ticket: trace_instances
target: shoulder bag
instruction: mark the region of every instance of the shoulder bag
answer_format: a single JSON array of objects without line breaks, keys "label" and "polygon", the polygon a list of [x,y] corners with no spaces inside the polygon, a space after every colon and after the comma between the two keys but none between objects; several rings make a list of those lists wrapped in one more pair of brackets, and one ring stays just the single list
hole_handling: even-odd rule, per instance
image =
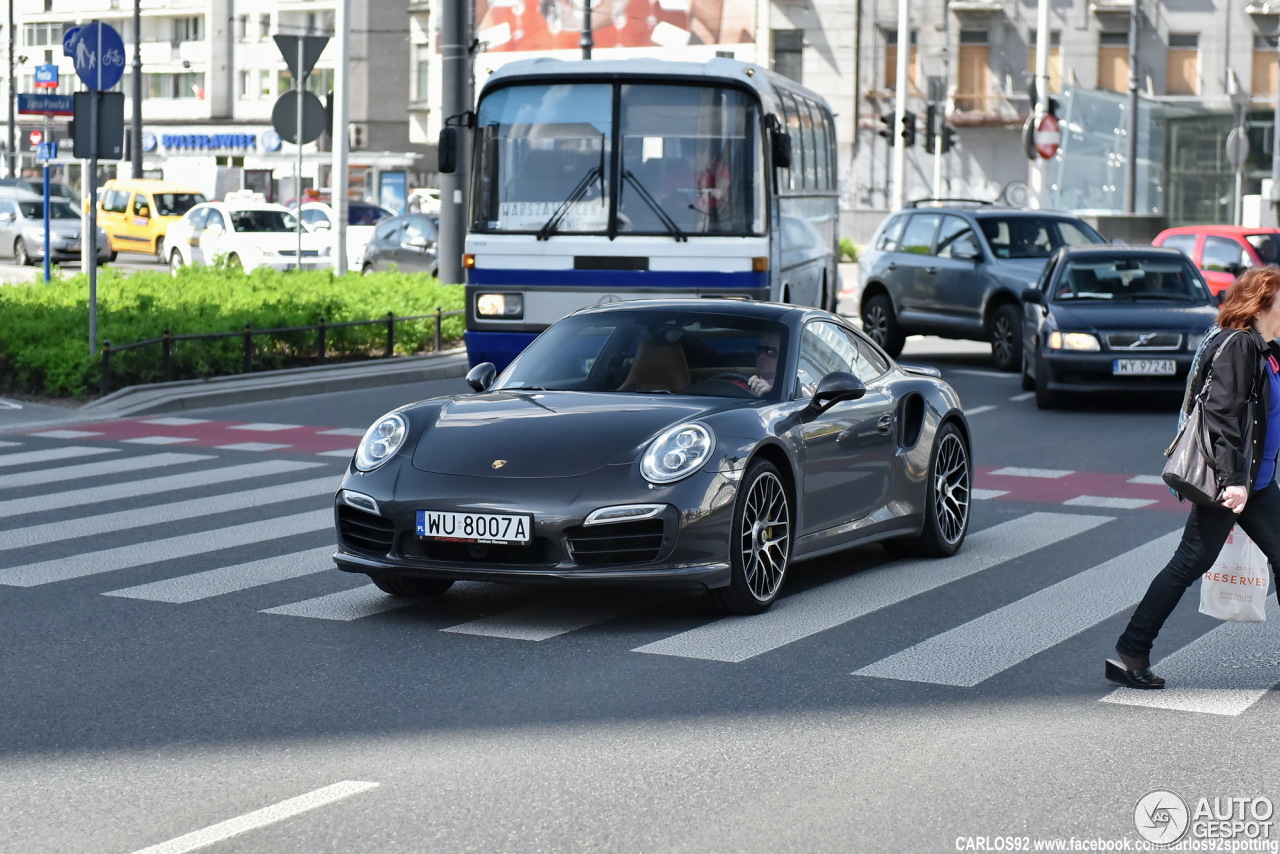
[{"label": "shoulder bag", "polygon": [[[1201,506],[1216,506],[1220,495],[1211,445],[1203,415],[1203,406],[1212,382],[1212,368],[1230,335],[1216,350],[1208,367],[1203,387],[1193,400],[1192,406],[1171,445],[1164,451],[1167,461],[1163,469],[1162,480],[1183,498]],[[1194,382],[1194,376],[1188,379],[1189,384]]]}]

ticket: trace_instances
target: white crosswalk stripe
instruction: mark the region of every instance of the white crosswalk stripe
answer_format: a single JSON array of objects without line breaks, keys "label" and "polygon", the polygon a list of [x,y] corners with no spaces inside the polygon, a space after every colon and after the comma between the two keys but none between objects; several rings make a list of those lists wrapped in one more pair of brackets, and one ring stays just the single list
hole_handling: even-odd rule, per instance
[{"label": "white crosswalk stripe", "polygon": [[54,462],[61,460],[90,456],[119,453],[118,449],[113,448],[99,447],[65,446],[33,451],[11,453],[0,455],[0,467],[13,467],[33,464]]},{"label": "white crosswalk stripe", "polygon": [[740,662],[994,566],[1101,525],[1113,517],[1040,513],[1034,513],[970,535],[961,551],[944,561],[930,560],[892,562],[778,601],[765,613],[748,617],[731,617],[635,649],[639,652],[730,662]]},{"label": "white crosswalk stripe", "polygon": [[539,642],[607,621],[652,606],[666,597],[632,596],[623,601],[611,599],[604,605],[594,604],[583,597],[557,595],[529,605],[442,630],[452,633]]},{"label": "white crosswalk stripe", "polygon": [[394,597],[386,594],[370,584],[349,590],[270,609],[265,609],[262,613],[304,617],[345,622],[419,603],[423,600],[406,597]]},{"label": "white crosswalk stripe", "polygon": [[182,576],[162,581],[106,592],[107,596],[180,604],[240,591],[270,583],[335,569],[332,557],[334,546],[325,547]]},{"label": "white crosswalk stripe", "polygon": [[84,481],[104,475],[166,467],[216,459],[209,455],[186,453],[157,453],[138,457],[126,457],[71,466],[39,469],[28,472],[0,475],[0,490],[26,488],[70,481]]}]

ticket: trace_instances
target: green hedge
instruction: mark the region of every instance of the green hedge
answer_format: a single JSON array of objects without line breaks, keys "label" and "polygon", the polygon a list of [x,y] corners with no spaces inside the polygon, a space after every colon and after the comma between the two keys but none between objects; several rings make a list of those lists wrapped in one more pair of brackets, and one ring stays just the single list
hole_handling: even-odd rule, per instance
[{"label": "green hedge", "polygon": [[[447,312],[464,307],[463,289],[420,274],[382,272],[366,276],[354,272],[338,278],[329,271],[283,273],[264,269],[248,274],[205,267],[187,267],[175,278],[166,271],[126,273],[101,267],[97,275],[98,344],[109,340],[114,347],[159,337],[167,327],[173,335],[242,331],[247,324],[263,329],[312,325],[321,317],[328,323],[433,314],[438,307]],[[60,271],[52,281],[0,285],[0,393],[61,398],[83,398],[99,392],[101,354],[88,352],[88,276],[64,276]],[[239,373],[243,367],[243,338],[173,343],[174,379],[198,378]],[[275,337],[255,336],[254,370],[313,364],[316,360],[316,335],[312,331]],[[376,357],[385,354],[386,324],[327,330],[326,358],[334,360]],[[111,364],[112,387],[158,381],[162,376],[160,345],[113,353]],[[396,355],[409,355],[431,349],[434,339],[434,320],[395,323]],[[462,339],[463,316],[444,317],[441,336],[447,347]]]}]

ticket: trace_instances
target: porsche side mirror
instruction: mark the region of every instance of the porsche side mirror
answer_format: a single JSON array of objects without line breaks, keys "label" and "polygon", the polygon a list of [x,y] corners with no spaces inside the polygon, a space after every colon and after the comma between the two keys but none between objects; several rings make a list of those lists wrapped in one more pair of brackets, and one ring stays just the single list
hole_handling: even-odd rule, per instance
[{"label": "porsche side mirror", "polygon": [[1023,290],[1021,294],[1021,298],[1024,303],[1039,304],[1044,304],[1043,293],[1037,288],[1030,287]]},{"label": "porsche side mirror", "polygon": [[808,407],[815,414],[821,413],[842,401],[859,399],[865,395],[866,389],[862,381],[851,373],[838,371],[828,374],[820,380]]},{"label": "porsche side mirror", "polygon": [[491,387],[498,373],[494,364],[490,362],[485,362],[475,366],[466,374],[465,381],[475,392],[484,392]]}]

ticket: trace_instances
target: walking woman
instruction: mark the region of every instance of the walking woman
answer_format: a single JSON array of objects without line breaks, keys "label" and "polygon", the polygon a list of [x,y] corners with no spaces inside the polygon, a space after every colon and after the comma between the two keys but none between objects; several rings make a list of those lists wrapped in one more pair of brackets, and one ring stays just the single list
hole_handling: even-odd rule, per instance
[{"label": "walking woman", "polygon": [[1280,490],[1275,481],[1277,452],[1280,446],[1280,351],[1272,341],[1280,335],[1280,269],[1268,266],[1247,270],[1230,288],[1218,314],[1218,330],[1198,355],[1192,393],[1199,394],[1211,365],[1212,381],[1203,409],[1221,492],[1217,506],[1193,505],[1180,542],[1168,564],[1155,577],[1115,646],[1120,661],[1107,660],[1105,674],[1110,681],[1140,689],[1163,689],[1165,680],[1151,672],[1149,656],[1154,640],[1187,588],[1211,567],[1237,521],[1274,566],[1280,565]]}]

